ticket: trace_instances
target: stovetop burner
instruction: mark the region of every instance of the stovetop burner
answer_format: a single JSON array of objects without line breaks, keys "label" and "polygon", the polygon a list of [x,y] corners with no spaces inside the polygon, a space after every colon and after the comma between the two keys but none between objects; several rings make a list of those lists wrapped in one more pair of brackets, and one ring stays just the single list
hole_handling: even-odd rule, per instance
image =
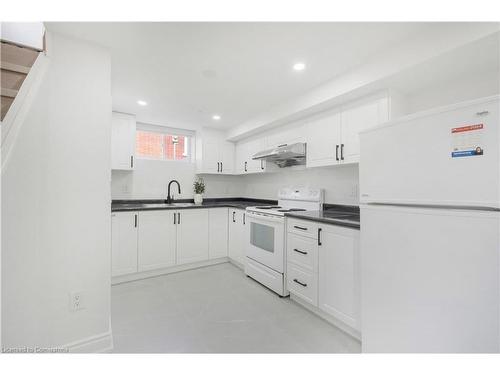
[{"label": "stovetop burner", "polygon": [[278,212],[291,212],[302,211],[306,211],[306,209],[296,208],[292,208],[288,209],[279,209]]},{"label": "stovetop burner", "polygon": [[266,210],[271,209],[279,209],[282,207],[280,206],[257,206],[254,208],[258,209],[262,209]]}]

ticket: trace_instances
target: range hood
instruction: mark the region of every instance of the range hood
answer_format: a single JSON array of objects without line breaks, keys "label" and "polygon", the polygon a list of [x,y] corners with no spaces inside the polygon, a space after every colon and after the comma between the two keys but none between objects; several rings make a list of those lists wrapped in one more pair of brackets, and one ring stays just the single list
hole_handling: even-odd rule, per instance
[{"label": "range hood", "polygon": [[292,144],[286,144],[280,145],[272,149],[265,150],[257,153],[251,158],[254,160],[264,160],[272,162],[276,164],[280,167],[286,167],[296,165],[301,165],[305,164],[306,158],[306,143],[296,143]]}]

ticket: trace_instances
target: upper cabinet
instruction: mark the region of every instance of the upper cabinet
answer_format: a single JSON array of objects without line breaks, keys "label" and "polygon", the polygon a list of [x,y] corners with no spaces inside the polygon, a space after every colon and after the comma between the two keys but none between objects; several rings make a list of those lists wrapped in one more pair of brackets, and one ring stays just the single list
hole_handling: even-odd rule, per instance
[{"label": "upper cabinet", "polygon": [[236,147],[236,174],[262,173],[266,171],[266,162],[263,160],[252,160],[253,155],[260,151],[264,150],[266,147],[266,143],[264,138],[260,138],[247,141],[243,141],[238,143]]},{"label": "upper cabinet", "polygon": [[233,143],[225,140],[225,136],[223,132],[212,129],[204,128],[199,133],[197,137],[197,148],[196,153],[197,169],[197,173],[210,174],[234,174],[234,169],[235,147]]},{"label": "upper cabinet", "polygon": [[306,155],[306,163],[307,167],[313,167],[326,166],[338,164],[340,159],[341,129],[341,115],[338,110],[335,112],[329,112],[313,119],[306,125],[307,142]]},{"label": "upper cabinet", "polygon": [[387,95],[368,98],[316,116],[310,119],[305,127],[306,131],[307,151],[307,167],[314,167],[353,163],[359,162],[360,149],[359,142],[359,133],[364,130],[382,123],[387,122],[390,118],[390,99]]},{"label": "upper cabinet", "polygon": [[360,148],[359,133],[364,130],[377,125],[388,121],[389,117],[389,110],[387,98],[383,98],[371,101],[356,106],[343,109],[341,115],[341,131],[340,158],[342,163],[355,163],[359,162]]},{"label": "upper cabinet", "polygon": [[111,156],[111,168],[114,170],[133,170],[134,168],[135,149],[136,129],[136,120],[134,115],[114,112],[112,114],[112,134],[111,145],[112,149]]}]

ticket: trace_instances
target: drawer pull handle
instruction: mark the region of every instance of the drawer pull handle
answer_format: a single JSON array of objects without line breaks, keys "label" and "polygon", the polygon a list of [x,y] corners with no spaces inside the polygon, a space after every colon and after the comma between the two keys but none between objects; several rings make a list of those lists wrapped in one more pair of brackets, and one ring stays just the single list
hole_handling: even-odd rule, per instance
[{"label": "drawer pull handle", "polygon": [[294,251],[302,254],[307,255],[308,253],[309,252],[302,251],[298,249],[293,249]]},{"label": "drawer pull handle", "polygon": [[303,283],[296,279],[293,279],[294,282],[304,287],[307,287],[307,284],[305,283]]},{"label": "drawer pull handle", "polygon": [[294,228],[302,230],[308,230],[308,228],[294,225]]}]

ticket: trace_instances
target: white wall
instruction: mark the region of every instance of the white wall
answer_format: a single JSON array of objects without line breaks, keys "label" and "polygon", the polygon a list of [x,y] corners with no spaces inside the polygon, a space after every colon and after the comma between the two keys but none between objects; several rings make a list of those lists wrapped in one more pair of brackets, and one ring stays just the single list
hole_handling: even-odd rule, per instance
[{"label": "white wall", "polygon": [[464,76],[459,79],[453,81],[430,86],[418,91],[412,93],[406,97],[408,102],[408,112],[412,113],[432,108],[488,96],[497,95],[500,91],[499,70],[493,71],[484,71],[473,74],[469,74]]},{"label": "white wall", "polygon": [[[111,115],[110,60],[108,52],[100,47],[48,32],[47,37],[49,66],[43,81],[24,122],[9,160],[2,170],[2,341],[3,347],[73,347],[93,337],[102,337],[101,345],[110,345],[110,125]],[[74,312],[69,310],[69,294],[73,291],[82,291],[86,309]]]},{"label": "white wall", "polygon": [[276,172],[270,173],[243,176],[243,196],[265,199],[277,199],[277,193],[279,188],[288,186],[309,187],[317,187],[325,190],[325,203],[355,205],[359,204],[358,191],[358,166],[357,165],[350,165],[304,169],[300,170],[295,167],[289,168],[284,168]]},{"label": "white wall", "polygon": [[[181,186],[181,196],[178,195],[175,185],[172,185],[172,190],[176,199],[192,199],[194,195],[193,188],[193,183],[196,178],[196,167],[195,163],[189,163],[165,161],[157,161],[138,159],[136,158],[134,171],[112,171],[112,199],[165,199],[167,196],[167,186],[170,180],[174,179],[178,180]],[[241,196],[241,190],[238,177],[234,176],[221,176],[203,175],[207,187],[204,197],[230,197]]]}]

